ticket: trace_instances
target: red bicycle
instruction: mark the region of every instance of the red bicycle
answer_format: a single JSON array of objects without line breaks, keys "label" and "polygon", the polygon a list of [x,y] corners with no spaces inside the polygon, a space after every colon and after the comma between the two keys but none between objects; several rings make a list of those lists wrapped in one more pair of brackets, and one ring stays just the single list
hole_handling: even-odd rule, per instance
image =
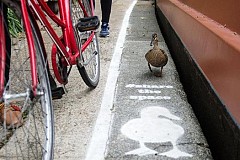
[{"label": "red bicycle", "polygon": [[[99,82],[100,66],[99,49],[96,31],[99,25],[98,17],[94,15],[94,0],[62,0],[45,2],[44,0],[0,0],[0,98],[0,102],[7,106],[14,103],[16,105],[21,107],[21,112],[23,116],[23,124],[21,127],[9,129],[5,121],[0,129],[0,157],[7,159],[53,159],[54,129],[52,98],[60,98],[63,93],[63,89],[57,86],[50,74],[49,63],[52,64],[53,71],[58,83],[64,85],[68,83],[68,78],[73,65],[77,66],[80,74],[85,83],[91,88],[95,88]],[[7,21],[3,14],[4,6],[8,6],[18,17],[23,26],[23,31],[16,37],[11,37],[11,44],[7,40],[6,35],[9,35],[7,28]],[[44,40],[41,33],[41,26],[46,30],[53,42],[51,50],[51,60],[48,60]],[[57,33],[53,27],[53,22],[60,28],[61,34]],[[57,3],[58,13],[57,15],[54,9],[50,6],[56,6]],[[7,109],[4,114],[6,118]],[[54,5],[49,4],[54,2]]]}]

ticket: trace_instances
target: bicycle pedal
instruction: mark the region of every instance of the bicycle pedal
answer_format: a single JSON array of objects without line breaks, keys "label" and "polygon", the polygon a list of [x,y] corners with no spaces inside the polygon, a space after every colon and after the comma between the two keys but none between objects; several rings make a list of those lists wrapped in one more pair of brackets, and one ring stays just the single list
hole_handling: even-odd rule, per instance
[{"label": "bicycle pedal", "polygon": [[80,32],[91,31],[89,30],[94,30],[98,29],[98,28],[100,24],[100,20],[99,22],[98,16],[92,16],[94,17],[90,17],[80,18],[78,24],[77,22],[77,27]]},{"label": "bicycle pedal", "polygon": [[64,87],[58,87],[56,88],[51,90],[52,94],[52,98],[53,100],[57,99],[61,99],[63,94],[65,94],[65,92],[63,88]]}]

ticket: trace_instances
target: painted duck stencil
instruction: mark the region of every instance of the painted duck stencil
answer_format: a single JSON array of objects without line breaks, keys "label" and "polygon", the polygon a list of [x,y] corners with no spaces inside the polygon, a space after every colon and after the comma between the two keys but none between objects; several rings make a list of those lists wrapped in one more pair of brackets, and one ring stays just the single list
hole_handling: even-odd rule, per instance
[{"label": "painted duck stencil", "polygon": [[157,154],[159,153],[158,152],[147,147],[146,147],[144,143],[156,143],[171,142],[173,148],[169,151],[162,153],[158,155],[164,155],[168,157],[174,158],[183,157],[192,157],[192,155],[184,152],[180,151],[177,147],[176,141],[184,134],[184,129],[180,126],[172,122],[170,119],[175,120],[181,120],[180,118],[170,113],[169,110],[163,107],[155,106],[151,106],[153,107],[147,107],[141,110],[141,118],[132,119],[122,126],[121,130],[122,134],[133,140],[138,141],[140,144],[140,148],[130,151],[126,153],[127,155],[132,154],[138,155],[141,156],[151,154]]}]

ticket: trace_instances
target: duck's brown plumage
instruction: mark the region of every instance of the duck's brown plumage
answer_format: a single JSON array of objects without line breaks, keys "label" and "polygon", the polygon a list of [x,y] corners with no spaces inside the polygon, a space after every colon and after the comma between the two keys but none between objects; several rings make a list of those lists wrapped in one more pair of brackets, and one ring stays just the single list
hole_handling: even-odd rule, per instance
[{"label": "duck's brown plumage", "polygon": [[162,71],[163,67],[167,64],[168,60],[168,56],[167,55],[164,51],[165,50],[160,49],[158,45],[158,40],[157,35],[155,32],[152,36],[152,42],[154,46],[153,49],[149,50],[146,54],[145,57],[148,63],[149,68],[152,73],[151,65],[152,66],[157,67],[161,67],[160,72],[160,73],[154,75],[159,76],[163,75],[162,74]]}]

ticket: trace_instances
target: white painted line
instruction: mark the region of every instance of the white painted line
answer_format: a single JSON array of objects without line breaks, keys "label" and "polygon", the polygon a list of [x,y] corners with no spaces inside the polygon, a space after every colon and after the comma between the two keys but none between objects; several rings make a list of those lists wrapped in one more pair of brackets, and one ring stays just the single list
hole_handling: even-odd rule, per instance
[{"label": "white painted line", "polygon": [[154,89],[167,88],[173,88],[173,86],[169,85],[146,85],[142,84],[144,85],[129,84],[124,87],[129,88],[146,88],[151,89],[156,88]]},{"label": "white painted line", "polygon": [[172,98],[168,96],[130,96],[129,98],[133,100],[141,100],[139,101],[144,100],[169,100]]},{"label": "white painted line", "polygon": [[117,78],[119,74],[119,66],[124,43],[126,35],[126,31],[128,24],[130,15],[137,1],[138,0],[134,0],[127,11],[126,12],[123,20],[121,29],[119,33],[115,49],[113,54],[108,73],[108,76],[104,93],[101,106],[95,126],[88,150],[87,153],[85,160],[103,160],[107,150],[107,145],[110,132],[111,128],[111,123],[113,116],[111,109],[113,105],[114,95]]},{"label": "white painted line", "polygon": [[145,94],[159,94],[162,92],[160,90],[156,90],[144,89],[138,89],[138,93]]}]

